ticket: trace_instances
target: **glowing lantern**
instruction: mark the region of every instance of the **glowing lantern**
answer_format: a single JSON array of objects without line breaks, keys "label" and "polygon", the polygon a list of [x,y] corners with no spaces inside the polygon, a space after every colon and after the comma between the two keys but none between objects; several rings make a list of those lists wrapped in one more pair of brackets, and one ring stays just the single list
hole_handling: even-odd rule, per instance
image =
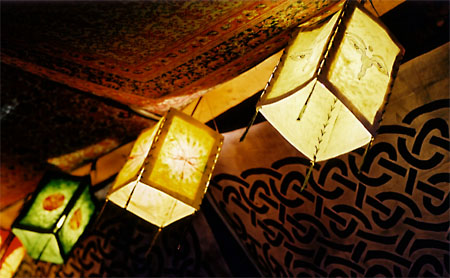
[{"label": "glowing lantern", "polygon": [[40,182],[36,191],[30,201],[26,203],[21,213],[12,226],[13,233],[18,237],[25,247],[28,253],[32,258],[59,264],[63,263],[89,223],[95,211],[95,207],[94,200],[91,194],[88,177],[76,177],[61,173],[47,173]]},{"label": "glowing lantern", "polygon": [[402,56],[404,52],[403,48],[397,43],[382,24],[354,1],[348,1],[342,10],[318,26],[299,28],[294,35],[283,56],[257,106],[257,110],[295,147],[310,159],[312,163],[332,158],[360,147],[370,142],[377,130]]},{"label": "glowing lantern", "polygon": [[211,175],[219,154],[223,140],[223,136],[196,120],[172,108],[155,126],[142,132],[136,141],[127,161],[117,177],[107,197],[110,201],[161,228],[170,224],[179,219],[192,214],[199,209],[201,202],[208,185]]},{"label": "glowing lantern", "polygon": [[1,229],[0,232],[0,277],[5,278],[13,277],[14,274],[22,261],[25,254],[25,250],[19,239],[12,234],[11,231]]}]

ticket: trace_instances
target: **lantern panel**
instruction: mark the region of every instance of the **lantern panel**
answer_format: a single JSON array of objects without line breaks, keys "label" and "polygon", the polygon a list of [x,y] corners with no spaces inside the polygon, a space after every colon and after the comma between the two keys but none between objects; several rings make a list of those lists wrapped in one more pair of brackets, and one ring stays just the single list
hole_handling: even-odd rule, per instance
[{"label": "lantern panel", "polygon": [[112,191],[116,191],[123,186],[124,186],[133,180],[136,180],[150,149],[156,133],[159,127],[160,121],[157,124],[150,128],[144,130],[138,137],[135,143],[125,164],[120,171],[116,179],[112,188]]},{"label": "lantern panel", "polygon": [[51,179],[46,185],[37,195],[35,200],[25,216],[21,219],[20,224],[23,225],[38,227],[44,229],[48,229],[52,228],[60,217],[76,190],[81,182],[64,179]]},{"label": "lantern panel", "polygon": [[[64,259],[60,251],[59,244],[58,246],[57,238],[53,235],[49,235],[46,244],[47,242],[45,249],[41,255],[39,259],[44,261],[51,262],[56,264],[60,264],[64,263]],[[39,239],[42,240],[46,240],[43,238]]]},{"label": "lantern panel", "polygon": [[120,188],[110,192],[107,198],[109,200],[121,207],[126,208],[128,200],[130,199],[131,195],[133,192],[134,187],[137,185],[138,181],[135,180],[121,187]]},{"label": "lantern panel", "polygon": [[372,135],[356,117],[342,102],[338,100],[335,108],[337,115],[329,127],[333,127],[327,135],[328,135],[326,143],[322,146],[318,157],[322,160],[326,160],[351,151],[365,145],[370,142]]},{"label": "lantern panel", "polygon": [[274,77],[271,87],[265,96],[264,102],[272,102],[288,95],[300,87],[305,85],[313,78],[317,71],[320,62],[326,49],[328,42],[331,37],[333,29],[340,14],[337,13],[318,27],[310,28],[300,28],[295,34],[282,59],[280,67]]},{"label": "lantern panel", "polygon": [[89,222],[91,218],[95,211],[95,206],[93,201],[88,187],[86,187],[83,192],[75,203],[73,207],[67,216],[64,223],[58,233],[59,237],[64,252],[66,256],[82,234]]},{"label": "lantern panel", "polygon": [[182,218],[192,214],[195,212],[196,208],[186,204],[163,192],[139,182],[132,196],[127,209],[138,216],[159,227],[164,227]]},{"label": "lantern panel", "polygon": [[362,115],[370,125],[375,125],[379,115],[379,110],[382,109],[386,94],[390,89],[390,83],[392,79],[392,70],[396,61],[397,57],[401,54],[402,50],[392,39],[385,29],[368,15],[356,6],[354,11],[346,26],[341,43],[335,41],[333,47],[335,54],[330,56],[331,58],[330,64],[326,71],[326,78],[337,91],[335,93],[357,116]]},{"label": "lantern panel", "polygon": [[21,241],[26,248],[28,254],[34,259],[38,259],[54,263],[60,264],[64,262],[64,260],[59,251],[59,247],[55,235],[50,233],[41,233],[22,229],[16,228],[12,228],[13,232]]},{"label": "lantern panel", "polygon": [[165,193],[138,181],[133,181],[114,192],[109,195],[108,199],[119,206],[126,209],[134,214],[159,227],[164,227],[182,218],[194,213],[196,209],[180,201]]},{"label": "lantern panel", "polygon": [[208,183],[210,173],[214,164],[222,136],[201,123],[186,115],[175,110],[171,110],[167,115],[166,121],[161,128],[158,140],[155,141],[149,156],[141,181],[168,194],[185,203],[198,209],[203,195]]},{"label": "lantern panel", "polygon": [[[288,142],[300,151],[311,160],[320,161],[328,159],[362,146],[370,141],[371,135],[352,113],[322,84],[318,81],[305,107],[306,100],[313,87],[315,80],[312,80],[309,84],[292,95],[274,103],[262,106],[260,111],[265,117],[283,136]],[[305,108],[300,120],[298,120],[299,111]]]}]

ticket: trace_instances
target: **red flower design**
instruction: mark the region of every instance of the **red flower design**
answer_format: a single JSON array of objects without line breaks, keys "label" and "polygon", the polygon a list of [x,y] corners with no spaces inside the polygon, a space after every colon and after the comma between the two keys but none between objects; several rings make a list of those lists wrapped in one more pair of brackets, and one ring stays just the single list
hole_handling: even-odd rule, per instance
[{"label": "red flower design", "polygon": [[45,199],[43,202],[43,208],[48,211],[51,211],[57,209],[63,205],[65,198],[65,196],[61,193],[54,193],[45,198]]}]

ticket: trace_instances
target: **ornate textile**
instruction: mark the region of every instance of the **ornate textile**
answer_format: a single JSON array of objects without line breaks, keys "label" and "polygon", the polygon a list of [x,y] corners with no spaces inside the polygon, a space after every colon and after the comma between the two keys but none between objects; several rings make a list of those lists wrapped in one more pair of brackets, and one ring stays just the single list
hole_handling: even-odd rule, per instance
[{"label": "ornate textile", "polygon": [[145,1],[105,2],[101,1],[42,3],[2,3],[1,15],[2,21],[2,62],[12,65],[81,90],[108,97],[128,105],[137,106],[160,114],[171,106],[179,108],[209,88],[225,81],[250,68],[281,49],[287,42],[291,28],[316,15],[324,16],[339,8],[340,0],[301,1],[289,0],[273,1],[269,0],[253,1]]}]

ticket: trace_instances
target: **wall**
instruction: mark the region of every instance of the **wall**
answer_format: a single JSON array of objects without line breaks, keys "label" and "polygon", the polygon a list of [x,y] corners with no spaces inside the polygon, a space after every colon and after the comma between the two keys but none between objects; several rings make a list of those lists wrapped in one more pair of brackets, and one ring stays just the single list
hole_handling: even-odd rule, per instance
[{"label": "wall", "polygon": [[310,162],[284,140],[268,122],[253,126],[243,143],[238,142],[243,130],[226,133],[222,154],[219,159],[210,192],[215,204],[264,276],[344,276],[348,277],[367,276],[407,277],[426,276],[444,277],[449,275],[449,206],[450,179],[449,144],[450,101],[448,96],[449,80],[449,43],[401,66],[381,127],[359,175],[358,170],[363,152],[362,148],[336,158],[316,164],[305,190],[300,189]]}]

